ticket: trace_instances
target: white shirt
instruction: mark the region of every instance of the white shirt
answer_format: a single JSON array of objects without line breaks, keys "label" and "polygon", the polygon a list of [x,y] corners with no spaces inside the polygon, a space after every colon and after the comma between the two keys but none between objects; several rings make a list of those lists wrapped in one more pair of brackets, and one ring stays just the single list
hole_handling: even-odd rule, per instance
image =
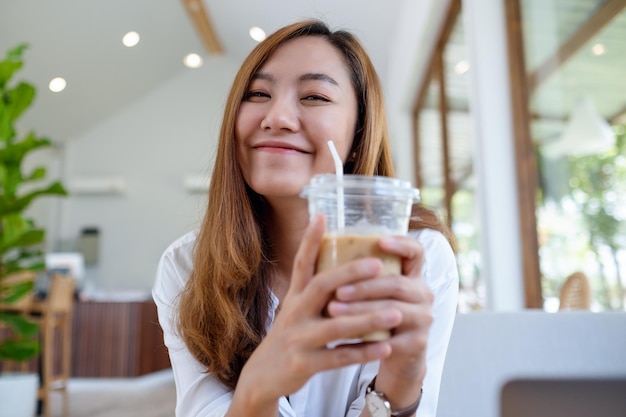
[{"label": "white shirt", "polygon": [[[177,394],[176,417],[223,417],[231,404],[233,393],[212,375],[205,372],[205,367],[194,359],[177,333],[175,317],[178,295],[182,290],[192,270],[192,254],[196,233],[189,232],[171,244],[165,251],[158,266],[153,294],[158,311],[159,321],[164,333],[164,341],[168,349],[174,375]],[[435,297],[433,308],[434,321],[430,329],[427,353],[427,372],[423,386],[423,395],[416,417],[435,417],[441,377],[446,352],[456,312],[458,293],[458,274],[454,254],[448,242],[441,233],[426,229],[409,233],[423,244],[425,260],[422,275]],[[366,363],[315,374],[298,392],[279,400],[279,413],[281,417],[357,417],[365,405],[364,397],[366,388],[377,373],[378,362]],[[278,304],[278,298],[274,297],[274,311]]]}]

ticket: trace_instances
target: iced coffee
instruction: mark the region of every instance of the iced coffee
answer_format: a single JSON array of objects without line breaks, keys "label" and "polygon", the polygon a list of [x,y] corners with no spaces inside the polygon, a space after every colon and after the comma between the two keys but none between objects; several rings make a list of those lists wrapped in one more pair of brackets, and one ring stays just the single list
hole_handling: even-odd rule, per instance
[{"label": "iced coffee", "polygon": [[[362,235],[350,234],[352,235],[333,236],[325,236],[322,241],[318,257],[316,268],[318,272],[334,268],[340,265],[356,259],[367,257],[379,258],[383,264],[383,275],[401,274],[401,262],[399,257],[385,252],[380,249],[378,243],[380,236],[374,235]],[[378,331],[363,335],[360,339],[367,342],[385,340],[390,337],[390,331]]]},{"label": "iced coffee", "polygon": [[325,236],[321,244],[317,262],[317,271],[322,271],[334,268],[340,265],[356,259],[367,257],[372,257],[381,259],[383,266],[383,275],[401,274],[401,268],[400,259],[396,256],[385,252],[380,249],[378,242],[381,237],[377,235],[365,235],[349,234],[338,236]]},{"label": "iced coffee", "polygon": [[[419,191],[411,187],[408,182],[388,177],[348,175],[339,178],[331,173],[314,176],[310,183],[304,187],[301,196],[308,198],[308,211],[311,216],[321,212],[326,219],[326,233],[321,244],[317,264],[317,272],[335,268],[344,263],[364,257],[376,257],[383,261],[383,275],[401,274],[401,260],[396,256],[382,251],[378,243],[382,236],[391,235],[405,235],[407,232],[412,205],[419,200]],[[384,340],[390,337],[389,330],[361,336],[361,341],[373,341]]]}]

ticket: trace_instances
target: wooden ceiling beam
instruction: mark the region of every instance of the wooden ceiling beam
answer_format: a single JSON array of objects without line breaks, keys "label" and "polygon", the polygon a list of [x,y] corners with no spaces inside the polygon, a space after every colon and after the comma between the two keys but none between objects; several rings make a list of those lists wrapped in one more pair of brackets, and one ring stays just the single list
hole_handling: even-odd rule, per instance
[{"label": "wooden ceiling beam", "polygon": [[606,0],[586,22],[563,43],[554,54],[544,61],[544,63],[528,76],[529,81],[528,84],[531,92],[533,92],[562,65],[568,60],[620,12],[626,5],[626,0]]},{"label": "wooden ceiling beam", "polygon": [[202,0],[181,0],[206,50],[211,54],[220,54],[224,52],[217,34]]}]

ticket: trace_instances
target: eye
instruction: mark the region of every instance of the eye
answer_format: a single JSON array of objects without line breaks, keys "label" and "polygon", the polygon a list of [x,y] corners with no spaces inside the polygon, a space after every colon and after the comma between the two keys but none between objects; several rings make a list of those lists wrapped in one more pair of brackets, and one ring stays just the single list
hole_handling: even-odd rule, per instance
[{"label": "eye", "polygon": [[313,101],[330,102],[330,100],[320,95],[313,94],[304,97],[300,100],[307,101]]},{"label": "eye", "polygon": [[268,93],[261,91],[250,91],[244,94],[243,100],[246,101],[256,102],[265,101],[265,100],[270,98],[270,96]]}]

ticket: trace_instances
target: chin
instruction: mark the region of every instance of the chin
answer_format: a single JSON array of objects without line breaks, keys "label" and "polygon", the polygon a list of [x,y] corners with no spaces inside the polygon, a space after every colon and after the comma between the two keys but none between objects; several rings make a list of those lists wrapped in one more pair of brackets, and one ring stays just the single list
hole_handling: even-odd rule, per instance
[{"label": "chin", "polygon": [[299,195],[303,186],[308,182],[308,177],[306,181],[296,181],[296,178],[292,178],[288,175],[284,175],[279,178],[272,178],[268,180],[255,180],[251,181],[250,186],[256,193],[266,197],[279,197],[283,198],[288,197],[296,197],[300,198]]}]

